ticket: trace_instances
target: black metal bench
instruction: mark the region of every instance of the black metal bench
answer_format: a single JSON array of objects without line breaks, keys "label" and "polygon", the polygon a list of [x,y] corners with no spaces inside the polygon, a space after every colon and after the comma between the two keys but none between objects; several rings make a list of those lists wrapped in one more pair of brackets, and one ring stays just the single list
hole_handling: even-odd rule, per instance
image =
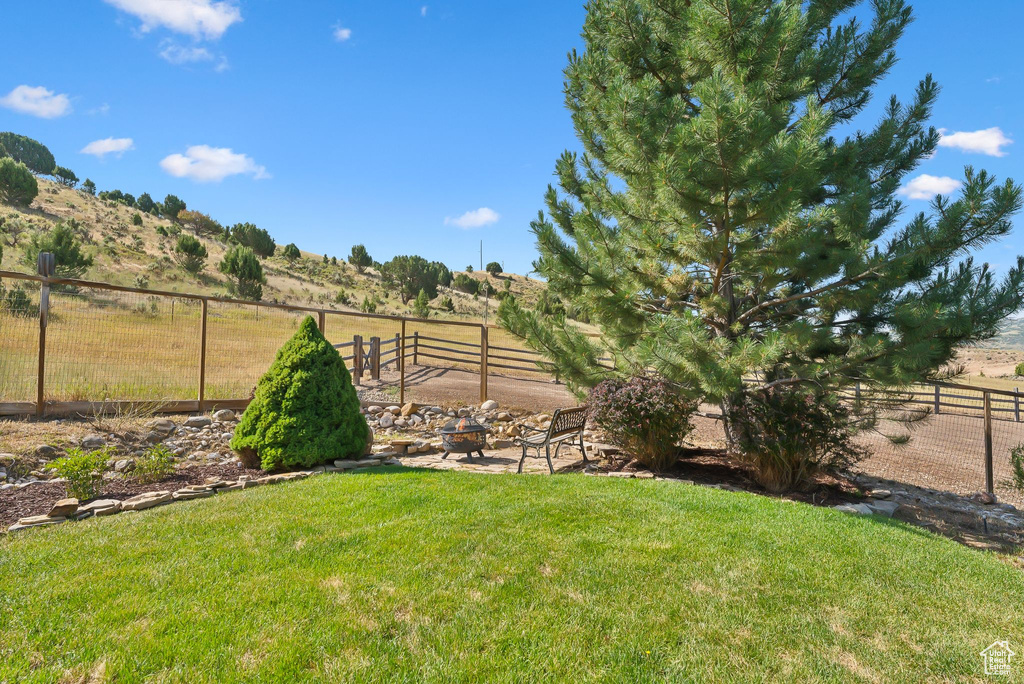
[{"label": "black metal bench", "polygon": [[574,443],[577,436],[579,437],[579,447],[583,455],[584,463],[588,462],[586,451],[583,440],[583,434],[585,427],[587,410],[585,406],[571,409],[560,409],[555,412],[547,429],[540,429],[527,426],[520,426],[523,433],[514,443],[522,447],[522,456],[518,468],[518,473],[522,473],[523,466],[529,450],[535,450],[537,459],[541,457],[542,448],[551,473],[554,474],[550,446],[556,444],[555,453],[557,459],[559,449],[566,442]]}]

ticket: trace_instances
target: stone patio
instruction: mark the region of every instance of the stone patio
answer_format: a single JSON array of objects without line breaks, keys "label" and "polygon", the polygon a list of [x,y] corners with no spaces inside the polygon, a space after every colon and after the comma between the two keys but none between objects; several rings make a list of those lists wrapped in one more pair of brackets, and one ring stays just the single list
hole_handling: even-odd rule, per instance
[{"label": "stone patio", "polygon": [[[469,462],[466,454],[451,454],[446,460],[442,460],[443,451],[397,456],[403,466],[429,468],[443,470],[459,470],[488,473],[516,473],[522,453],[521,449],[513,448],[484,450],[485,458],[473,455],[473,463]],[[566,445],[561,449],[557,459],[552,459],[556,473],[582,471],[584,466],[580,450]],[[528,455],[523,470],[524,474],[549,474],[547,463],[543,456],[539,459]],[[594,461],[597,457],[597,451],[588,444],[588,459]]]}]

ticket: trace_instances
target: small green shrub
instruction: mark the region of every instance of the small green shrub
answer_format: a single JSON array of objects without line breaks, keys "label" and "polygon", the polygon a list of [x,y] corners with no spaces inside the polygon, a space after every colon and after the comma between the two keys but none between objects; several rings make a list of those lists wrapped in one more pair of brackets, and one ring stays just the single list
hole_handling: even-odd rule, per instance
[{"label": "small green shrub", "polygon": [[150,448],[141,456],[136,459],[132,476],[141,483],[152,483],[165,479],[174,473],[174,456],[164,445],[160,444]]},{"label": "small green shrub", "polygon": [[9,314],[20,317],[30,318],[38,314],[38,308],[34,306],[25,290],[20,286],[15,286],[5,294],[0,289],[0,302]]},{"label": "small green shrub", "polygon": [[244,414],[231,441],[231,446],[248,466],[258,465],[266,470],[313,466],[334,459],[364,454],[369,437],[369,428],[360,411],[360,403],[347,368],[339,353],[322,335],[312,317],[306,317],[293,337],[281,347],[271,367],[258,382],[253,399]]},{"label": "small green shrub", "polygon": [[755,480],[769,491],[780,492],[807,485],[816,473],[849,470],[865,453],[851,442],[856,417],[837,396],[778,386],[744,394],[734,413],[730,427],[736,438],[740,458],[750,467]]},{"label": "small green shrub", "polygon": [[1014,374],[1017,376],[1024,376],[1024,363],[1020,363],[1015,366]]},{"label": "small green shrub", "polygon": [[1011,479],[1006,483],[1012,488],[1024,494],[1024,442],[1014,447],[1010,451],[1011,473]]},{"label": "small green shrub", "polygon": [[428,295],[425,290],[421,289],[413,303],[413,311],[416,317],[421,318],[428,318],[430,314],[430,309],[429,304],[430,300]]},{"label": "small green shrub", "polygon": [[455,276],[453,283],[454,288],[463,292],[474,295],[478,293],[480,286],[480,282],[464,273],[461,273]]},{"label": "small green shrub", "polygon": [[133,225],[138,226],[143,226],[143,219],[140,213],[135,212],[132,217],[132,221]]},{"label": "small green shrub", "polygon": [[596,425],[606,431],[614,443],[626,450],[649,469],[659,472],[670,468],[678,458],[678,443],[693,429],[689,419],[696,405],[682,396],[678,390],[663,379],[649,376],[640,376],[625,380],[614,379],[603,381],[592,389],[588,397],[589,416]]},{"label": "small green shrub", "polygon": [[68,495],[84,501],[93,498],[97,495],[107,461],[114,451],[110,446],[90,452],[85,452],[78,447],[69,449],[66,456],[57,459],[47,464],[46,468],[52,470],[66,480],[65,486]]}]

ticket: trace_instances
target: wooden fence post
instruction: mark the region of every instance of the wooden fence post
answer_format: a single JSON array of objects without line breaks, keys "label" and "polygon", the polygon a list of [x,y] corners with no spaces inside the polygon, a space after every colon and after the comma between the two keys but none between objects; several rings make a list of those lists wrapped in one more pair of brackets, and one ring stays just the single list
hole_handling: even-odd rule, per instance
[{"label": "wooden fence post", "polygon": [[487,383],[488,369],[488,330],[486,326],[481,326],[480,361],[480,400],[481,404],[487,401],[488,387]]},{"label": "wooden fence post", "polygon": [[353,373],[354,385],[361,385],[363,359],[362,336],[360,335],[354,335],[353,340]]},{"label": "wooden fence post", "polygon": [[325,336],[326,314],[322,309],[318,314],[318,326],[321,334]]},{"label": "wooden fence post", "polygon": [[41,418],[44,414],[45,402],[45,388],[44,384],[45,374],[46,346],[46,334],[48,319],[50,286],[48,280],[43,280],[41,286],[40,291],[39,314],[39,332],[37,382],[36,416]]},{"label": "wooden fence post", "polygon": [[1020,423],[1020,410],[1019,391],[1019,387],[1015,387],[1014,390],[1015,394],[1014,399],[1014,407],[1015,421]]},{"label": "wooden fence post", "polygon": [[990,393],[986,391],[983,393],[984,399],[984,428],[985,462],[986,492],[994,494],[993,444],[992,435],[992,417]]},{"label": "wooden fence post", "polygon": [[[941,394],[941,386],[935,384],[934,393],[934,414],[940,414]],[[987,400],[988,394],[985,392],[986,402]]]},{"label": "wooden fence post", "polygon": [[404,317],[401,322],[401,327],[399,351],[400,394],[400,404],[405,406],[405,378],[406,344],[406,322]]},{"label": "wooden fence post", "polygon": [[371,337],[370,344],[371,380],[379,380],[380,374],[380,338],[375,336]]},{"label": "wooden fence post", "polygon": [[206,372],[207,350],[208,307],[208,302],[205,298],[201,300],[201,336],[200,359],[199,377],[198,400],[200,413],[204,410]]},{"label": "wooden fence post", "polygon": [[417,330],[413,334],[413,365],[418,365],[418,340],[419,334]]}]

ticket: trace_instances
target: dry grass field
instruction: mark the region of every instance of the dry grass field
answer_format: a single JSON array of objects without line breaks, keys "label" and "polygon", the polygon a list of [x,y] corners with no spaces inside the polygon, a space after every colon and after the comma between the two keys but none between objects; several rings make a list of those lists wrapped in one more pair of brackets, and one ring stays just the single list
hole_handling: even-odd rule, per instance
[{"label": "dry grass field", "polygon": [[[44,383],[46,399],[55,401],[102,400],[187,400],[198,396],[201,336],[201,303],[192,299],[85,290],[74,293],[52,292],[48,327]],[[264,306],[210,302],[208,313],[206,381],[207,399],[245,399],[280,347],[293,333],[306,313]],[[27,307],[20,312],[0,311],[0,402],[19,402],[35,400],[39,338],[37,289],[32,291]],[[421,336],[419,365],[479,372],[480,327],[443,322],[410,321],[406,324],[407,354],[413,354],[413,335]],[[350,343],[357,334],[363,337],[366,350],[372,337],[381,338],[385,361],[396,358],[397,343],[387,344],[401,335],[401,321],[352,313],[328,312],[324,333],[333,344]],[[521,360],[495,359],[495,363],[517,366],[531,366],[532,355],[493,349],[492,354]],[[489,329],[490,345],[519,349],[523,346],[502,329]],[[534,377],[539,374],[495,368],[500,375]],[[478,400],[478,390],[459,399],[466,403]],[[342,355],[352,355],[351,347],[342,349]],[[448,357],[448,361],[430,356]]]}]

